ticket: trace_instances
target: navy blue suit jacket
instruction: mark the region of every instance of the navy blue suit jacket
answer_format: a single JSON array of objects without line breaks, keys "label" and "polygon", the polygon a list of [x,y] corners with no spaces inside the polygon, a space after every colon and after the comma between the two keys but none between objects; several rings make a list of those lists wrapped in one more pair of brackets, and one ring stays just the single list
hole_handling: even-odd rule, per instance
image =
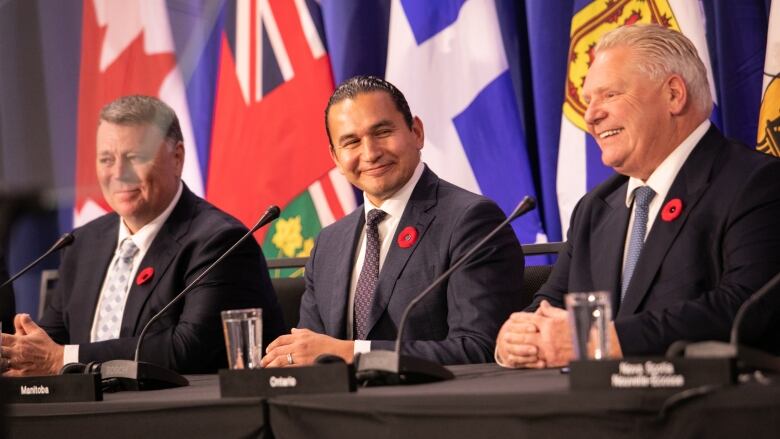
[{"label": "navy blue suit jacket", "polygon": [[[548,281],[538,292],[530,309],[534,309],[543,298],[558,306],[563,306],[563,295],[567,292],[603,290],[612,292],[616,328],[623,353],[627,355],[661,354],[676,340],[727,340],[732,322],[739,306],[780,269],[780,161],[728,140],[713,125],[693,150],[676,177],[663,204],[679,197],[683,205],[681,215],[670,222],[657,217],[648,235],[623,303],[619,303],[619,296],[624,244],[630,212],[626,206],[627,176],[615,175],[583,197],[572,215],[566,247],[561,253]],[[753,321],[769,319],[769,306],[753,315]]]},{"label": "navy blue suit jacket", "polygon": [[[494,202],[439,179],[433,172],[426,168],[414,190],[401,219],[381,270],[371,310],[368,338],[372,349],[392,349],[401,316],[406,306],[438,276],[504,219],[505,215]],[[411,311],[404,333],[402,353],[446,364],[492,362],[495,339],[501,324],[519,305],[524,263],[522,250],[512,229],[508,225],[481,251]],[[363,206],[344,218],[321,231],[306,267],[306,290],[302,299],[299,326],[342,339],[346,336],[348,291],[358,242],[365,220]],[[408,226],[416,227],[418,234],[417,242],[409,248],[401,248],[397,243],[398,234]]]},{"label": "navy blue suit jacket", "polygon": [[[58,283],[40,324],[56,342],[64,344],[79,344],[79,362],[101,361],[132,358],[140,331],[149,320],[248,230],[240,222],[190,192],[185,185],[181,198],[155,238],[140,264],[139,272],[149,266],[155,270],[152,279],[140,285],[133,279],[128,296],[118,339],[90,343],[90,333],[102,284],[117,244],[119,221],[117,214],[111,213],[97,219],[74,231],[75,242],[63,251]],[[220,310],[254,307],[263,307],[263,337],[265,346],[282,333],[284,327],[280,308],[272,287],[264,258],[255,239],[248,239],[155,323],[149,328],[139,358],[184,373],[207,373],[228,366],[220,317]]]}]

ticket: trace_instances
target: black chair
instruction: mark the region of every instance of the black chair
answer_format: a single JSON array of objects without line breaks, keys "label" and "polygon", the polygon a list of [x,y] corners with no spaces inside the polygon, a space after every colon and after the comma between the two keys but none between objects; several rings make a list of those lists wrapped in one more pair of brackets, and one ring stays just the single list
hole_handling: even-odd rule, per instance
[{"label": "black chair", "polygon": [[[524,309],[532,303],[534,295],[546,281],[552,271],[553,265],[538,265],[526,266],[524,271],[523,284],[521,288],[521,309]],[[565,244],[564,242],[552,242],[554,243],[532,244],[527,244],[522,246],[523,250],[525,256],[558,254]]]}]

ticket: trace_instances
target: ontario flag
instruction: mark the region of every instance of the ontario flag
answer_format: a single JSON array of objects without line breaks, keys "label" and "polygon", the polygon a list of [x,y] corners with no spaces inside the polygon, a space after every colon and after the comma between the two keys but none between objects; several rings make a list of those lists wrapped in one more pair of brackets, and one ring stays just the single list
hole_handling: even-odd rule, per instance
[{"label": "ontario flag", "polygon": [[177,63],[164,0],[126,0],[122,1],[96,0],[84,0],[83,7],[76,157],[74,219],[74,226],[79,226],[108,212],[109,208],[103,199],[96,177],[96,134],[99,111],[104,105],[121,96],[135,94],[156,96],[169,104],[177,113],[183,132],[185,148],[185,160],[183,178],[193,192],[203,194],[203,186],[185,91]]},{"label": "ontario flag", "polygon": [[337,170],[329,154],[329,145],[324,126],[324,108],[333,88],[330,62],[325,49],[319,6],[303,0],[240,0],[225,5],[220,43],[219,63],[206,193],[209,200],[249,225],[253,223],[266,206],[276,204],[283,208],[281,218],[274,223],[265,237],[260,239],[267,257],[307,257],[319,230],[357,207],[355,196],[351,186]]}]

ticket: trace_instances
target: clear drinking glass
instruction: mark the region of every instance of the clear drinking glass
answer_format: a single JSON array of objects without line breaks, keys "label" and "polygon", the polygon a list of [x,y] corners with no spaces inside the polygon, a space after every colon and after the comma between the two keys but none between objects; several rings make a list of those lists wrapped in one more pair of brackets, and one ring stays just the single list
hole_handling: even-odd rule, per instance
[{"label": "clear drinking glass", "polygon": [[230,369],[246,369],[261,368],[260,362],[262,357],[262,308],[250,308],[248,309],[230,310],[222,311],[221,315],[228,359]]},{"label": "clear drinking glass", "polygon": [[570,293],[565,296],[565,302],[569,317],[576,359],[581,360],[600,360],[609,358],[609,348],[608,325],[611,319],[610,293],[603,291],[596,292],[580,292]]}]

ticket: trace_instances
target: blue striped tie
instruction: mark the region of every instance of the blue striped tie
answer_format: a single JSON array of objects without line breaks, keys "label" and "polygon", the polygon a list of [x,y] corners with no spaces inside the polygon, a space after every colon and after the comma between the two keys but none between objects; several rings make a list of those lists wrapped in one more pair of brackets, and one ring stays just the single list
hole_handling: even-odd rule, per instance
[{"label": "blue striped tie", "polygon": [[622,303],[631,280],[642,250],[644,245],[647,228],[649,205],[656,194],[653,189],[648,186],[642,186],[634,189],[634,202],[635,206],[633,227],[632,227],[627,255],[623,271],[621,291],[621,303]]}]

